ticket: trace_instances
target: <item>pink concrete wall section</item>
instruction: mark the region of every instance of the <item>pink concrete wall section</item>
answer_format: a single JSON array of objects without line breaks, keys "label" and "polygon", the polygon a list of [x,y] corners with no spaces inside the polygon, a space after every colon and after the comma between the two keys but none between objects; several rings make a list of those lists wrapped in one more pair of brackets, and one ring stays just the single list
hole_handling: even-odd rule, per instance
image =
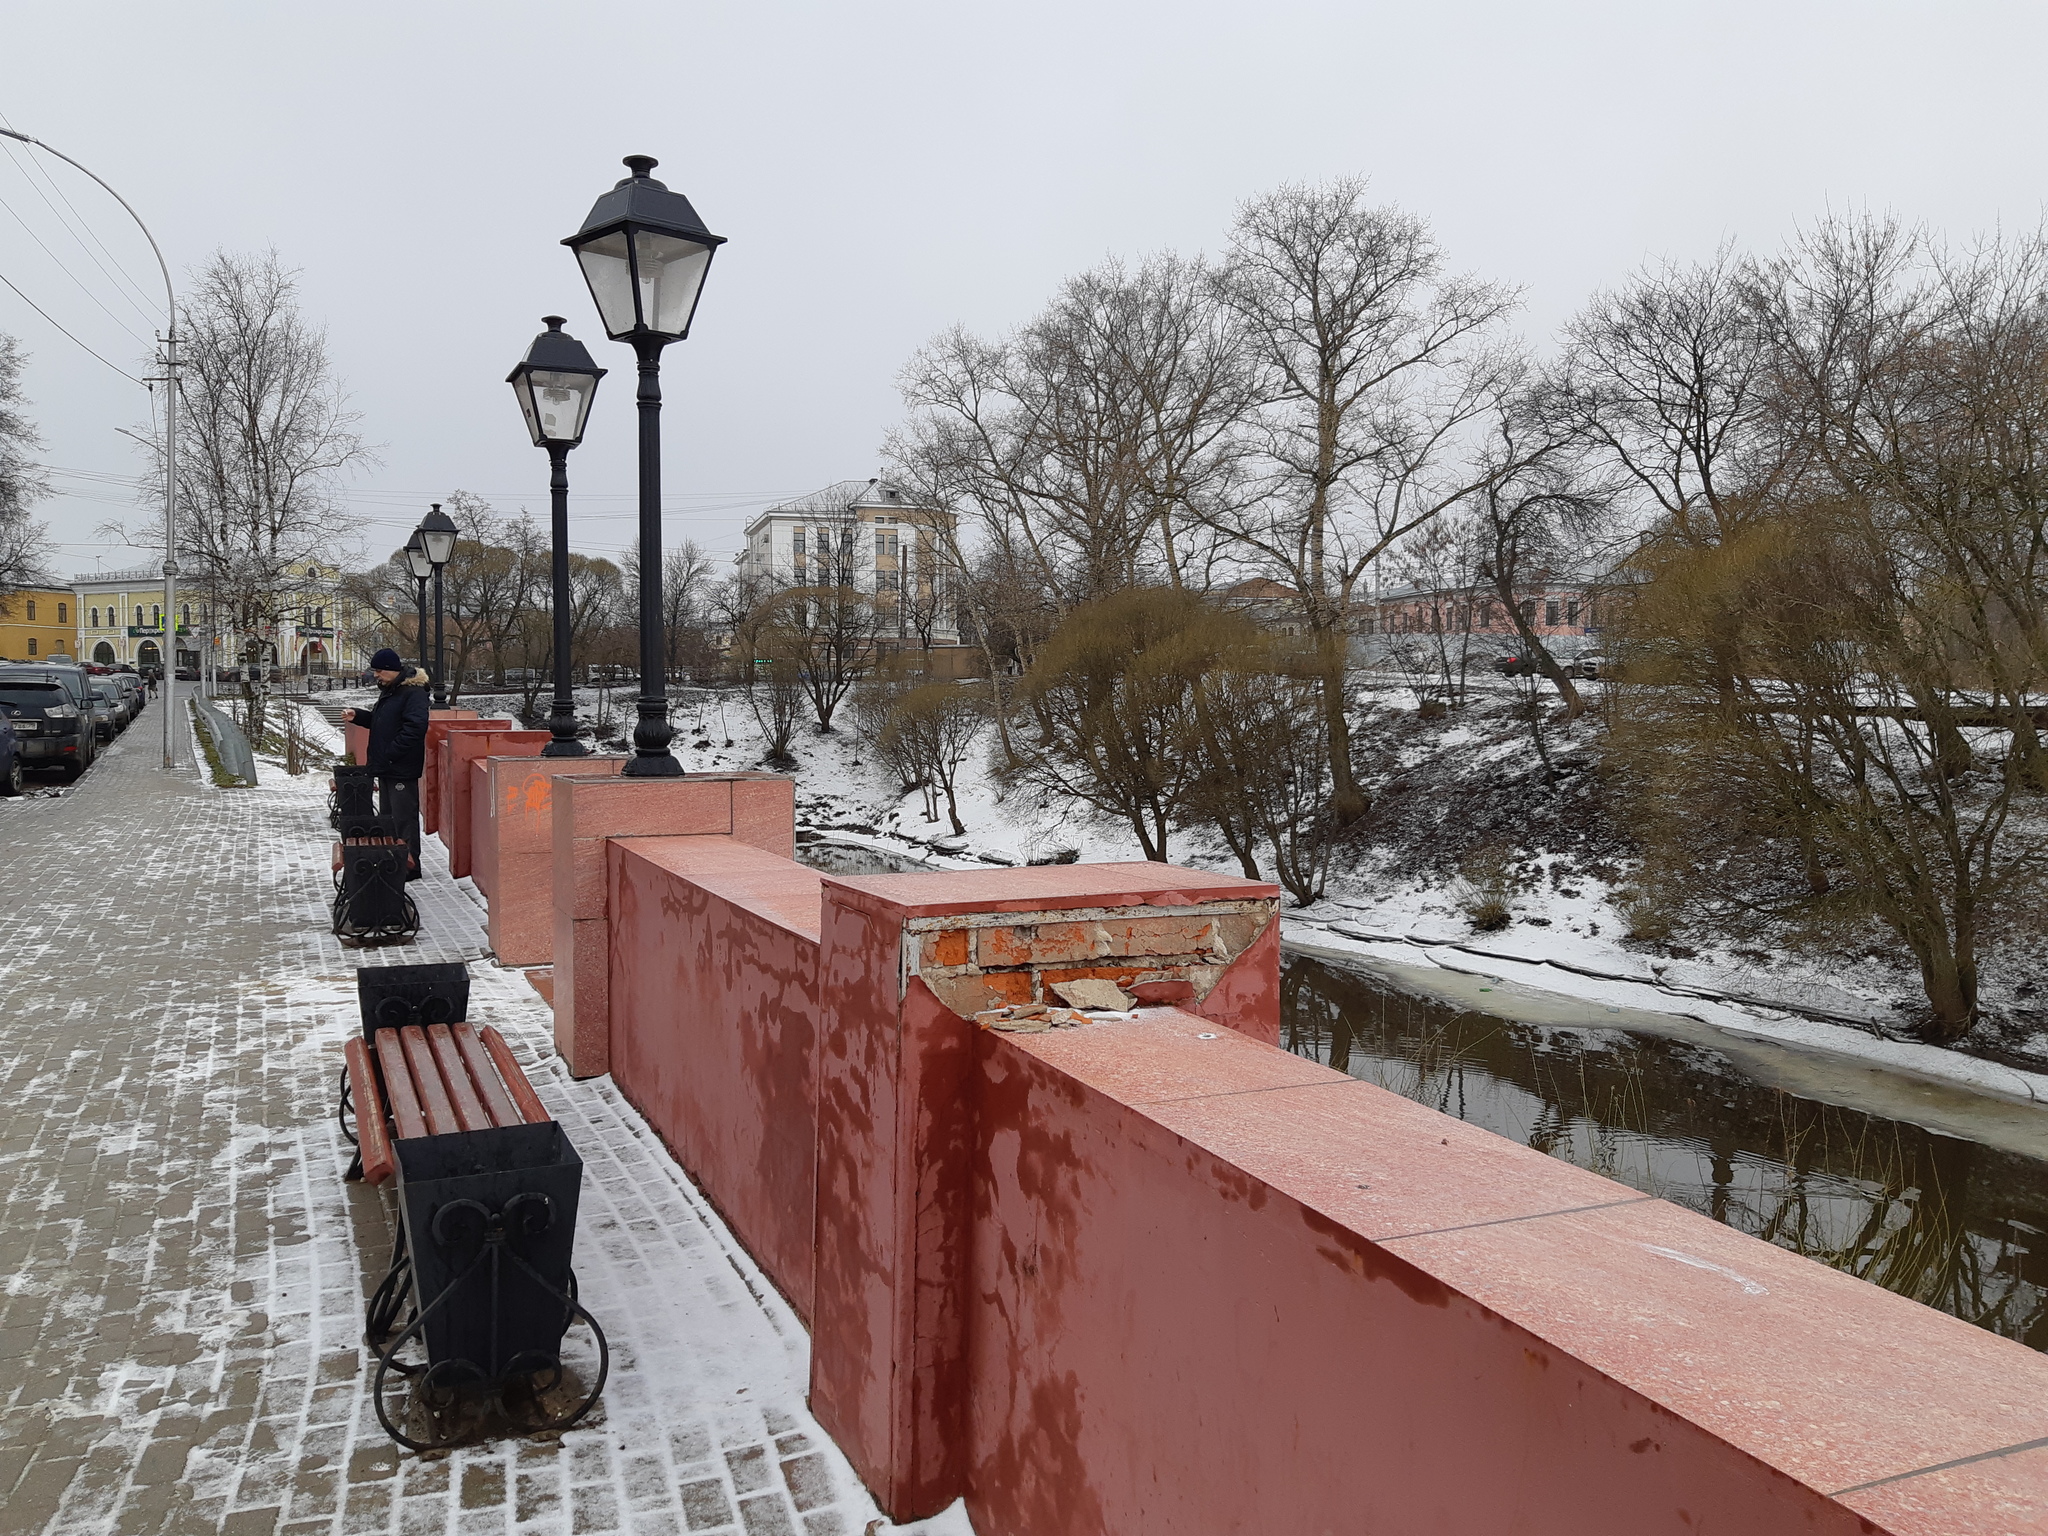
[{"label": "pink concrete wall section", "polygon": [[[597,779],[563,778],[556,784],[553,799],[553,976],[556,1048],[574,1076],[589,1077],[609,1071],[609,1044],[605,840],[641,836],[714,835],[770,839],[777,851],[794,846],[793,781],[775,774],[688,775],[668,779],[613,777]],[[744,798],[746,817],[735,818],[735,803]],[[779,824],[768,812],[778,800],[782,808]]]},{"label": "pink concrete wall section", "polygon": [[466,771],[470,780],[469,803],[469,823],[470,877],[478,890],[488,901],[492,887],[496,884],[496,840],[492,833],[492,804],[488,763],[490,759],[474,759],[467,764]]},{"label": "pink concrete wall section", "polygon": [[[900,1520],[936,1512],[965,1488],[966,1445],[957,1430],[967,1402],[969,1161],[974,1130],[973,1027],[931,989],[953,985],[951,961],[984,953],[992,935],[1021,955],[1045,943],[1056,960],[1080,922],[911,933],[919,953],[904,956],[906,925],[932,919],[1138,909],[1162,915],[1212,902],[1271,903],[1274,886],[1147,862],[826,879],[821,934],[817,1249],[811,1381],[813,1406],[887,1510]],[[1277,951],[1255,943],[1239,957],[1248,977],[1209,994],[1219,1020],[1268,1038],[1277,1031]],[[928,986],[922,971],[930,965],[942,976]]]},{"label": "pink concrete wall section", "polygon": [[491,868],[487,927],[491,948],[501,964],[524,967],[550,964],[553,951],[553,781],[559,777],[602,777],[616,775],[627,760],[624,756],[588,756],[577,758],[482,758],[490,784],[482,817],[473,811],[473,866],[487,841]]},{"label": "pink concrete wall section", "polygon": [[728,836],[634,838],[609,843],[611,1074],[803,1319],[810,1317],[816,1145],[814,1071],[820,874]]},{"label": "pink concrete wall section", "polygon": [[[440,737],[450,728],[479,718],[476,711],[465,709],[432,709],[430,715],[420,790],[420,804],[423,833],[434,833],[439,826],[438,759]],[[508,727],[513,723],[508,720],[501,723]]]},{"label": "pink concrete wall section", "polygon": [[508,729],[504,730],[461,730],[448,732],[441,742],[442,768],[440,787],[442,796],[441,837],[449,853],[451,875],[458,878],[471,874],[470,762],[493,756],[536,756],[552,738],[548,731]]},{"label": "pink concrete wall section", "polygon": [[[2048,1530],[2048,1454],[2020,1448],[2048,1436],[2048,1358],[1897,1296],[1190,1015],[1164,1009],[1066,1032],[974,1035],[980,1105],[974,1151],[966,1495],[980,1536],[1240,1531],[1698,1535],[1701,1531],[1958,1533]],[[827,1319],[822,1249],[818,1332]]]}]

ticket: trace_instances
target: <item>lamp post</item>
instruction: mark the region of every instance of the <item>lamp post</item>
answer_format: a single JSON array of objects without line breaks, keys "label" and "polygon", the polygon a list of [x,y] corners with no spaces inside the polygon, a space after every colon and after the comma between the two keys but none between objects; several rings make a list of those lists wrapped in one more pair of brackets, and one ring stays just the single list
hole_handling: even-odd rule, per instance
[{"label": "lamp post", "polygon": [[638,364],[639,466],[640,687],[632,757],[621,770],[626,776],[679,777],[683,770],[671,753],[665,679],[666,641],[662,602],[662,539],[660,493],[660,357],[667,344],[686,339],[712,256],[724,239],[709,232],[687,199],[648,175],[657,163],[651,156],[633,155],[623,159],[631,174],[597,200],[579,232],[563,241],[576,255],[608,336],[633,346]]},{"label": "lamp post", "polygon": [[551,740],[540,755],[557,757],[586,755],[588,749],[578,740],[570,673],[571,622],[568,545],[566,455],[581,442],[597,383],[607,370],[596,367],[585,347],[562,331],[564,316],[542,316],[548,330],[536,337],[525,356],[509,376],[534,444],[547,450],[550,460],[553,633],[553,700],[550,719]]},{"label": "lamp post", "polygon": [[416,650],[421,666],[426,665],[426,639],[427,583],[433,569],[419,530],[415,529],[403,551],[406,566],[416,583]]},{"label": "lamp post", "polygon": [[452,556],[458,532],[457,525],[441,511],[441,504],[435,503],[416,531],[432,567],[434,598],[434,660],[432,672],[433,706],[446,709],[448,703],[445,670],[443,591],[443,569]]}]

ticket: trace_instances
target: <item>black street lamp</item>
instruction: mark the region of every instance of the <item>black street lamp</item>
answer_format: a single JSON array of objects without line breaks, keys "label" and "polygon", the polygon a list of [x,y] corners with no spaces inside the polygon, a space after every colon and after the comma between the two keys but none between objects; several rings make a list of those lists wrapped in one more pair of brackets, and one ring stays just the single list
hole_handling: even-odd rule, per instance
[{"label": "black street lamp", "polygon": [[662,602],[662,538],[660,496],[660,356],[666,345],[687,337],[709,264],[723,238],[709,232],[687,199],[649,176],[654,158],[636,155],[623,159],[632,174],[597,200],[579,233],[562,241],[575,252],[609,338],[632,344],[638,363],[639,460],[640,688],[634,737],[635,754],[621,770],[626,776],[679,776],[683,770],[671,753],[665,679],[666,643]]},{"label": "black street lamp", "polygon": [[406,567],[416,582],[416,649],[419,662],[423,667],[426,663],[427,582],[434,569],[418,529],[415,529],[403,551]]},{"label": "black street lamp", "polygon": [[578,738],[571,685],[570,660],[571,632],[566,464],[568,451],[581,441],[598,381],[607,370],[596,367],[584,346],[561,330],[565,317],[542,316],[547,331],[536,337],[528,352],[509,376],[534,443],[548,451],[551,467],[552,598],[553,606],[553,701],[550,720],[551,739],[541,756],[585,756],[588,750]]},{"label": "black street lamp", "polygon": [[433,705],[438,708],[446,708],[448,704],[445,670],[443,591],[443,569],[451,558],[459,530],[454,522],[441,511],[441,504],[435,503],[416,531],[416,536],[424,548],[432,568],[434,596],[434,661],[432,671]]}]

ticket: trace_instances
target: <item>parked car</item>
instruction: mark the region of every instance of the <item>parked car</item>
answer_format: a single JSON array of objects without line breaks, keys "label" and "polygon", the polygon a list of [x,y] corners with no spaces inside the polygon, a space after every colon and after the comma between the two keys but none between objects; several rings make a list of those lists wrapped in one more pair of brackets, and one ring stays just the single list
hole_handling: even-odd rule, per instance
[{"label": "parked car", "polygon": [[110,743],[126,727],[127,721],[120,689],[106,678],[94,678],[91,684],[92,708],[97,740]]},{"label": "parked car", "polygon": [[1609,665],[1605,656],[1595,655],[1581,655],[1565,668],[1569,675],[1585,679],[1596,680],[1605,675]]},{"label": "parked car", "polygon": [[24,786],[24,766],[20,744],[21,738],[14,728],[11,718],[0,709],[0,796],[20,795]]},{"label": "parked car", "polygon": [[135,673],[117,671],[110,674],[106,680],[116,685],[122,692],[130,723],[142,714],[146,703],[147,689],[142,679]]},{"label": "parked car", "polygon": [[1503,653],[1492,658],[1489,664],[1494,672],[1505,677],[1535,676],[1539,670],[1534,658],[1518,653]]},{"label": "parked car", "polygon": [[110,673],[95,679],[95,689],[104,686],[112,691],[117,717],[117,731],[125,731],[140,712],[142,690],[129,679],[118,673]]},{"label": "parked car", "polygon": [[93,762],[96,748],[90,689],[73,690],[59,673],[64,669],[12,665],[0,667],[0,711],[7,715],[20,739],[19,746],[23,765],[31,769],[52,768],[62,771],[68,779],[76,779]]}]

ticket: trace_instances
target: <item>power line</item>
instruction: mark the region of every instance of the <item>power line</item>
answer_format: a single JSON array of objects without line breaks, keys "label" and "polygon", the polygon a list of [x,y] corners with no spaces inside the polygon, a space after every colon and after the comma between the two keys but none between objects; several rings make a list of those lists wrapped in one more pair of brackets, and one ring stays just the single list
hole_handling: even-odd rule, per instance
[{"label": "power line", "polygon": [[[116,286],[118,292],[123,282],[138,297],[143,293],[140,287],[100,239],[89,223],[61,187],[40,163],[31,155],[26,166],[9,144],[4,146],[10,158],[22,172],[32,187],[56,216],[84,252]],[[113,265],[112,271],[95,256],[68,221],[36,184],[35,172],[39,170],[43,180],[57,195],[71,211],[79,228],[84,229]],[[148,325],[155,326],[156,318],[146,305],[137,303],[135,297],[124,291],[121,297],[140,313]],[[12,123],[0,113],[0,122],[12,129]]]},{"label": "power line", "polygon": [[90,355],[132,382],[143,384],[142,380],[107,359],[74,335],[26,295],[20,288],[4,275],[0,273],[0,281],[15,293],[19,298],[63,335]]},{"label": "power line", "polygon": [[122,330],[139,343],[147,345],[147,340],[136,332],[101,300],[48,246],[19,213],[4,198],[0,198],[0,207],[6,210],[61,271]]}]

